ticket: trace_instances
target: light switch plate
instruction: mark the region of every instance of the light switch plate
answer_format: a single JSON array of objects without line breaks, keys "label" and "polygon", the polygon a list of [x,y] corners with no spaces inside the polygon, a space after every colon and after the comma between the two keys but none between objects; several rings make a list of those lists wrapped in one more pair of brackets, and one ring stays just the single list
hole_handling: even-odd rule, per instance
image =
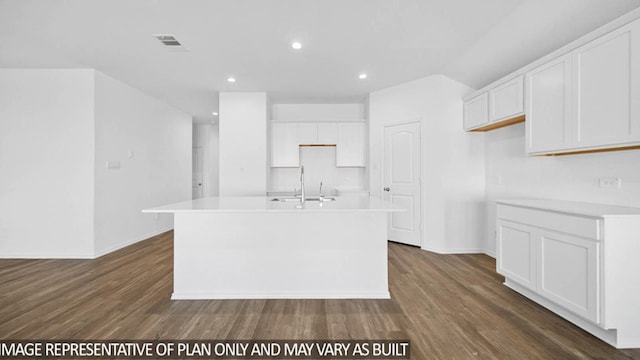
[{"label": "light switch plate", "polygon": [[120,161],[107,161],[106,164],[106,168],[109,169],[119,169],[121,166]]}]

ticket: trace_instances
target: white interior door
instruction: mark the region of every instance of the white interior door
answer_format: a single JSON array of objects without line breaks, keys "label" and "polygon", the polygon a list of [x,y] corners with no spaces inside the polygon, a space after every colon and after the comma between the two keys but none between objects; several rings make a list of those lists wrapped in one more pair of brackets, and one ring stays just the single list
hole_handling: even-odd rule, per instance
[{"label": "white interior door", "polygon": [[420,184],[421,164],[420,122],[413,122],[405,124],[385,126],[384,131],[384,189],[383,193],[385,200],[408,210],[404,212],[391,213],[388,230],[388,240],[417,246],[421,246],[421,232],[420,228],[421,210],[421,188]]},{"label": "white interior door", "polygon": [[192,150],[192,199],[203,198],[203,147],[193,147]]}]

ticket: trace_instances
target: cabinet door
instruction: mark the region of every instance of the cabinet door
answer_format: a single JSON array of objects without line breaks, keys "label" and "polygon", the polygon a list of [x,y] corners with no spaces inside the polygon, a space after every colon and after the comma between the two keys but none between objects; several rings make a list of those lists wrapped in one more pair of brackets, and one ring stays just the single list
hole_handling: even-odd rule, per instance
[{"label": "cabinet door", "polygon": [[522,114],[524,110],[523,103],[523,77],[520,76],[489,91],[489,121],[492,122],[512,118]]},{"label": "cabinet door", "polygon": [[338,135],[336,151],[336,167],[365,167],[365,127],[364,123],[344,123],[342,124],[338,124]]},{"label": "cabinet door", "polygon": [[464,103],[464,129],[466,130],[474,128],[483,125],[487,124],[489,120],[488,115],[488,93],[484,93],[469,100]]},{"label": "cabinet door", "polygon": [[299,123],[297,125],[298,133],[297,138],[298,144],[317,144],[318,142],[317,124],[313,123]]},{"label": "cabinet door", "polygon": [[298,133],[298,129],[297,124],[294,123],[284,124],[272,124],[271,145],[271,167],[295,167],[299,166],[299,156]]},{"label": "cabinet door", "polygon": [[497,272],[527,288],[535,291],[537,287],[536,278],[537,274],[536,270],[537,252],[535,228],[530,227],[498,218],[497,225]]},{"label": "cabinet door", "polygon": [[527,99],[526,112],[527,116],[526,127],[526,139],[527,153],[542,153],[565,149],[570,146],[571,118],[571,55],[569,54],[545,64],[527,73]]},{"label": "cabinet door", "polygon": [[596,323],[600,323],[599,304],[599,271],[598,267],[599,249],[599,241],[591,240],[564,234],[547,231],[542,231],[540,243],[540,266],[538,275],[540,279],[539,290],[540,294],[569,310],[582,317]]},{"label": "cabinet door", "polygon": [[319,144],[337,144],[338,136],[337,123],[319,123],[317,126],[317,140]]},{"label": "cabinet door", "polygon": [[640,140],[640,66],[640,58],[637,53],[640,49],[640,20],[603,36],[574,51],[574,99],[575,117],[573,133],[575,145],[579,147],[592,147],[621,144]]}]

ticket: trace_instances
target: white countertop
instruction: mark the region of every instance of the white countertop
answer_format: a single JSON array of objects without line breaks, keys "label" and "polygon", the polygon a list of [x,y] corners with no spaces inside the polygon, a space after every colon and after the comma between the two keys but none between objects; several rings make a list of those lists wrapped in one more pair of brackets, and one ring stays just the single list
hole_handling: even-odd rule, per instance
[{"label": "white countertop", "polygon": [[291,202],[271,201],[272,197],[212,197],[186,201],[142,210],[143,213],[199,213],[222,212],[336,212],[397,212],[406,210],[376,197],[360,197],[347,196],[343,197],[335,197],[336,201],[326,201],[321,203],[317,201],[306,201],[301,209],[299,202],[289,201]]},{"label": "white countertop", "polygon": [[521,207],[534,209],[547,210],[561,213],[574,214],[595,217],[637,216],[640,215],[640,208],[590,203],[569,201],[553,200],[539,200],[516,199],[512,200],[499,200],[495,203]]}]

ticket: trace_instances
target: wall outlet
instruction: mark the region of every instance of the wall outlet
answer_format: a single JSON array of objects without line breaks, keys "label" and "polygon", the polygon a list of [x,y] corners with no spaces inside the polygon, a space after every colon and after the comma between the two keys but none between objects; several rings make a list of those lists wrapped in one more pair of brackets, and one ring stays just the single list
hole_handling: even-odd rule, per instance
[{"label": "wall outlet", "polygon": [[601,188],[616,189],[620,189],[621,187],[621,180],[620,178],[612,177],[603,177],[599,178],[599,187]]}]

